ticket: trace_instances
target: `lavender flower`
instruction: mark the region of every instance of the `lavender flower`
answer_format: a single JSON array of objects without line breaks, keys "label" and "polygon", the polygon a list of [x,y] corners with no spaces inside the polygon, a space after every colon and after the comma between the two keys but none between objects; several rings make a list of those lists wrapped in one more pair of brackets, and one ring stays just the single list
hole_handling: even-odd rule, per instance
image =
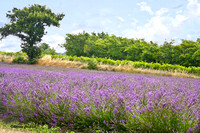
[{"label": "lavender flower", "polygon": [[[172,113],[177,113],[177,117],[181,120],[185,122],[189,121],[195,125],[190,124],[190,129],[182,131],[192,132],[194,127],[196,131],[200,129],[198,124],[199,120],[200,108],[199,102],[200,94],[200,79],[195,79],[149,75],[115,73],[93,72],[88,73],[83,71],[81,72],[72,71],[62,72],[56,72],[36,70],[13,68],[4,68],[0,67],[0,73],[7,75],[1,78],[0,83],[0,101],[4,108],[8,108],[8,112],[4,111],[1,115],[6,117],[8,115],[15,115],[21,113],[19,116],[20,121],[28,120],[30,118],[39,116],[47,119],[45,122],[54,126],[61,121],[68,124],[70,126],[76,125],[69,122],[70,121],[74,123],[74,120],[79,120],[81,116],[88,117],[87,119],[95,117],[106,121],[106,124],[109,124],[108,119],[112,119],[110,123],[119,122],[125,125],[128,123],[137,123],[138,129],[141,129],[138,124],[137,120],[145,119],[145,115],[149,114],[148,118],[153,114],[159,119],[159,117],[163,116],[162,120],[169,120],[171,116],[175,119],[174,115],[169,113],[164,112],[164,114],[158,115],[164,111],[169,111]],[[117,125],[106,125],[114,127]],[[94,124],[98,126],[98,122]],[[146,123],[148,125],[147,120]]]}]

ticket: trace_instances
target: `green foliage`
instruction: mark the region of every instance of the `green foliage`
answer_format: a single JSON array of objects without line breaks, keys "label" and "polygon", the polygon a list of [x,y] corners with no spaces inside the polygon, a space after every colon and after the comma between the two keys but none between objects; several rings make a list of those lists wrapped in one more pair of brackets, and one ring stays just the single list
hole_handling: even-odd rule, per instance
[{"label": "green foliage", "polygon": [[37,45],[37,43],[41,42],[43,35],[47,34],[46,33],[45,30],[45,26],[49,26],[53,25],[54,26],[60,26],[59,21],[63,19],[64,15],[65,14],[57,14],[57,15],[51,11],[52,10],[45,7],[47,6],[43,6],[35,4],[29,7],[25,7],[22,9],[13,8],[12,11],[8,11],[6,15],[7,18],[10,19],[10,24],[6,24],[4,27],[0,28],[0,36],[1,34],[0,40],[10,35],[13,35],[19,37],[24,43],[21,44],[22,51],[26,53],[27,53],[28,56],[30,60],[39,58],[41,54],[41,51]]},{"label": "green foliage", "polygon": [[4,62],[4,58],[1,58],[1,62]]},{"label": "green foliage", "polygon": [[36,64],[38,62],[37,59],[29,59],[27,62],[27,64]]},{"label": "green foliage", "polygon": [[22,49],[23,52],[27,53],[27,54],[29,58],[29,60],[38,60],[36,59],[40,58],[41,54],[41,51],[39,47],[35,46],[33,46],[29,47],[29,45],[27,48],[27,45],[23,44],[21,45]]},{"label": "green foliage", "polygon": [[[103,32],[98,34],[94,33],[90,34],[84,32],[77,35],[71,34],[67,34],[66,43],[60,45],[65,48],[67,55],[80,57],[81,56],[107,58],[115,60],[122,60],[141,61],[157,63],[164,64],[171,64],[175,65],[177,64],[188,67],[193,66],[200,67],[200,40],[198,38],[196,42],[188,40],[182,40],[182,43],[179,45],[173,45],[174,41],[168,42],[164,42],[164,44],[159,46],[155,43],[151,41],[147,42],[143,39],[130,39],[119,37],[113,35],[111,36]],[[107,63],[108,60],[104,60],[103,63]]]},{"label": "green foliage", "polygon": [[22,64],[26,64],[27,62],[27,61],[24,57],[20,56],[18,57],[15,58],[15,60],[14,58],[12,62],[15,63]]},{"label": "green foliage", "polygon": [[60,130],[62,130],[58,127],[53,127],[49,128],[48,125],[42,125],[44,126],[40,125],[36,128],[36,130],[37,132],[42,133],[60,133]]},{"label": "green foliage", "polygon": [[5,128],[5,132],[6,131],[12,128],[12,129],[16,129],[21,130],[18,132],[28,132],[32,131],[30,132],[46,133],[60,133],[61,130],[60,127],[49,127],[49,126],[45,124],[46,125],[35,125],[37,124],[30,122],[32,123],[23,124],[18,122],[14,122],[6,123],[2,121],[0,121],[0,129],[3,128]]},{"label": "green foliage", "polygon": [[94,59],[90,59],[88,63],[88,69],[93,70],[97,70],[98,68],[97,67],[97,63]]},{"label": "green foliage", "polygon": [[49,44],[43,43],[39,46],[39,47],[41,51],[42,54],[52,55],[56,55],[57,54],[54,48],[50,48]]},{"label": "green foliage", "polygon": [[67,49],[68,49],[67,55],[76,56],[74,55],[81,56],[86,56],[86,54],[84,52],[84,44],[85,44],[87,39],[88,39],[89,34],[84,32],[82,33],[84,34],[75,35],[77,34],[72,35],[74,34],[65,34],[68,36],[64,39],[66,39],[66,43],[61,45],[61,46],[66,48]]},{"label": "green foliage", "polygon": [[27,56],[27,54],[26,53],[18,52],[4,52],[0,51],[0,54],[8,56]]}]

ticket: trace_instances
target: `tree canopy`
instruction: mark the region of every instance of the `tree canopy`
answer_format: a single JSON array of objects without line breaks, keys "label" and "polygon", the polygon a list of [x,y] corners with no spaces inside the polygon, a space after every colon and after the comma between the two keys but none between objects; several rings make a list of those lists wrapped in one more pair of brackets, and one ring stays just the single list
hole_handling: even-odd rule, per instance
[{"label": "tree canopy", "polygon": [[54,48],[50,48],[49,44],[45,43],[42,43],[39,47],[41,51],[42,54],[55,55],[57,54]]},{"label": "tree canopy", "polygon": [[34,59],[39,57],[41,53],[40,49],[37,45],[40,41],[41,43],[42,37],[48,32],[45,32],[45,26],[50,26],[52,25],[58,27],[60,26],[59,21],[61,21],[65,15],[63,13],[59,14],[56,14],[51,11],[52,10],[45,7],[47,6],[43,6],[36,4],[33,5],[29,7],[25,7],[22,9],[13,8],[12,11],[8,11],[6,15],[6,17],[10,19],[10,24],[5,24],[5,26],[0,28],[0,36],[1,34],[0,40],[10,35],[13,35],[19,37],[23,42],[21,46],[23,52],[27,53],[29,59]]},{"label": "tree canopy", "polygon": [[109,35],[103,32],[101,33],[95,33],[89,34],[84,32],[77,34],[67,34],[66,41],[61,47],[65,47],[67,55],[76,56],[100,57],[104,58],[104,57],[113,59],[118,60],[124,60],[141,61],[158,63],[177,64],[185,66],[200,66],[200,39],[197,39],[197,41],[186,40],[182,40],[182,43],[179,45],[174,45],[174,41],[168,42],[164,42],[164,45],[159,45],[151,41],[147,42],[143,39],[131,39],[120,37],[113,35]]}]

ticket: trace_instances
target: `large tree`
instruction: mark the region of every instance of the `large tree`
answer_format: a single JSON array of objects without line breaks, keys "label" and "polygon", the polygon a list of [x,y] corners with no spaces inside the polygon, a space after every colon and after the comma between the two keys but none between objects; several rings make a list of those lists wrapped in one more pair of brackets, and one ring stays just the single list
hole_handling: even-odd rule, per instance
[{"label": "large tree", "polygon": [[51,11],[52,10],[45,7],[47,6],[43,6],[36,4],[33,5],[28,7],[25,7],[22,9],[13,8],[12,11],[8,11],[6,15],[6,17],[10,19],[10,24],[5,24],[5,26],[0,28],[0,36],[1,34],[0,40],[10,35],[13,35],[19,37],[23,42],[21,46],[23,52],[27,53],[29,60],[33,60],[38,58],[39,57],[41,53],[40,49],[37,45],[40,41],[41,43],[42,37],[48,32],[45,32],[45,26],[50,26],[52,25],[58,27],[60,26],[59,21],[62,20],[65,15],[63,13],[61,14],[56,14]]}]

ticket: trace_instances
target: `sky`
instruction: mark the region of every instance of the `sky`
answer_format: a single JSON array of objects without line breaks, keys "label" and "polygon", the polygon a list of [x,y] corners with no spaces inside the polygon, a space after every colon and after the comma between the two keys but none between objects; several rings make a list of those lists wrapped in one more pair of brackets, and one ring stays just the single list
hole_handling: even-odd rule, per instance
[{"label": "sky", "polygon": [[[48,43],[51,47],[56,49],[56,52],[62,53],[66,50],[57,45],[65,43],[65,38],[67,33],[74,34],[82,33],[84,31],[89,33],[96,32],[96,33],[103,32],[107,33],[111,35],[114,34],[114,35],[129,38],[140,39],[144,39],[147,41],[152,41],[158,43],[160,46],[165,41],[175,40],[175,44],[180,44],[182,39],[184,39],[196,41],[200,34],[200,0],[6,0],[1,2],[0,15],[0,27],[2,27],[6,24],[9,24],[9,19],[6,18],[6,13],[11,10],[15,7],[19,9],[35,4],[46,5],[46,7],[51,9],[55,13],[63,13],[66,15],[60,23],[60,27],[46,27],[47,34],[43,37],[42,42]],[[0,51],[12,52],[16,52],[21,50],[20,46],[21,42],[20,39],[14,36],[8,36],[8,37],[0,41]]]}]

